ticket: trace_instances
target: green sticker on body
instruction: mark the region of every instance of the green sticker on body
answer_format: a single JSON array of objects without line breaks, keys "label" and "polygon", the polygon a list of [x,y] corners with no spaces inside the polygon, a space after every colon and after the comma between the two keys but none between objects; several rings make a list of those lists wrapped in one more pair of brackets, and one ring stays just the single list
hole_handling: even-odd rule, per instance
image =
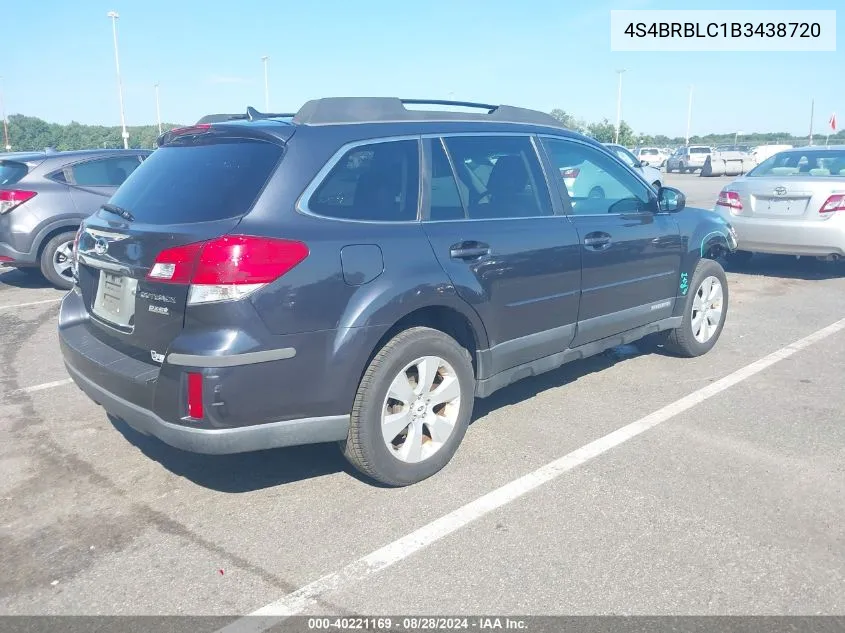
[{"label": "green sticker on body", "polygon": [[679,286],[681,294],[685,296],[687,293],[689,288],[688,273],[684,272],[685,273],[681,273]]}]

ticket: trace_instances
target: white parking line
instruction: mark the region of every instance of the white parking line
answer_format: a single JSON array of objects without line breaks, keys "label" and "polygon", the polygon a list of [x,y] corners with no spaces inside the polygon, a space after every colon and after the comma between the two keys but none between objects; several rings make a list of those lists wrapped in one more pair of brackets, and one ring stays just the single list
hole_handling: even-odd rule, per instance
[{"label": "white parking line", "polygon": [[57,302],[62,300],[62,296],[57,298],[23,303],[4,306],[0,306],[0,310],[7,309],[11,309],[30,306]]},{"label": "white parking line", "polygon": [[7,395],[26,393],[31,393],[67,385],[72,384],[72,380],[68,378],[23,388],[17,389],[10,392]]},{"label": "white parking line", "polygon": [[493,511],[510,503],[557,477],[695,406],[804,349],[832,335],[845,329],[845,317],[829,326],[782,348],[648,415],[586,445],[465,505],[401,538],[349,564],[337,571],[326,575],[224,627],[217,633],[258,633],[274,626],[287,617],[302,613],[325,594],[378,573]]}]

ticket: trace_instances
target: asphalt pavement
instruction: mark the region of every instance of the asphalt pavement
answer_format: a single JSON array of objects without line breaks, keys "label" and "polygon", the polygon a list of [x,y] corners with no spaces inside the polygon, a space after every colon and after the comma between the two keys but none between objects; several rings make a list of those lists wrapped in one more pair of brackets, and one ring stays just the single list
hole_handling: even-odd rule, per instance
[{"label": "asphalt pavement", "polygon": [[[241,615],[256,612],[322,614],[845,614],[845,267],[803,259],[759,256],[744,269],[728,271],[731,302],[723,337],[711,353],[693,360],[670,357],[651,339],[520,382],[476,403],[474,420],[453,462],[438,475],[415,486],[396,490],[377,487],[351,471],[333,444],[231,456],[201,456],[179,452],[111,420],[68,381],[57,347],[56,318],[60,293],[19,272],[0,269],[0,555],[0,614],[170,614]],[[666,184],[685,190],[689,205],[710,208],[726,179],[669,174]]]}]

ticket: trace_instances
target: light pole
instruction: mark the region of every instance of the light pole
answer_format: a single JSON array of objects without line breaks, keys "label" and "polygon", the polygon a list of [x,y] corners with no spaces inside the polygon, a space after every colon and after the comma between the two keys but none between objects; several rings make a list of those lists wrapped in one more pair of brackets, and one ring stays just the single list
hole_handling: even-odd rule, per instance
[{"label": "light pole", "polygon": [[621,118],[622,90],[622,74],[627,71],[624,69],[620,69],[616,71],[618,75],[618,77],[617,111],[614,143],[618,144],[619,141]]},{"label": "light pole", "polygon": [[126,128],[124,108],[124,104],[119,62],[117,28],[117,21],[119,14],[114,11],[110,11],[106,16],[112,19],[114,48],[118,88],[123,143],[125,149],[129,149],[129,135]]},{"label": "light pole", "polygon": [[269,91],[268,70],[268,66],[269,56],[263,56],[261,59],[263,63],[264,71],[264,84],[265,100],[265,104],[264,108],[265,112],[269,112],[270,108],[269,103]]},{"label": "light pole", "polygon": [[685,145],[689,145],[690,136],[691,120],[692,105],[693,91],[693,85],[690,85],[689,90],[688,111],[686,131],[686,138]]},{"label": "light pole", "polygon": [[3,99],[2,82],[3,77],[0,77],[0,116],[2,116],[3,124],[4,141],[5,151],[10,152],[11,148],[8,131],[8,123],[6,115],[4,97]]},{"label": "light pole", "polygon": [[736,131],[738,132],[735,132],[735,140],[734,145],[737,145],[738,143],[738,136],[744,133],[740,131]]},{"label": "light pole", "polygon": [[155,91],[156,111],[159,135],[163,134],[162,133],[162,126],[160,110],[159,89],[159,83],[154,84]]}]

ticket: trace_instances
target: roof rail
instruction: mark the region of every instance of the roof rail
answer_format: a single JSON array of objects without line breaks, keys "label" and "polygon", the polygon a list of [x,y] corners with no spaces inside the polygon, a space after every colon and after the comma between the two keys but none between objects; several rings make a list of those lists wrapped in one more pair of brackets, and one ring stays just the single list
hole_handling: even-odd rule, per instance
[{"label": "roof rail", "polygon": [[[506,105],[493,105],[470,102],[440,100],[404,99],[389,97],[331,97],[307,101],[293,117],[293,123],[305,125],[324,125],[354,123],[406,121],[480,121],[522,123],[558,127],[562,127],[561,123],[549,114],[538,111]],[[469,112],[407,109],[405,105],[441,105],[486,110],[486,112]]]}]

